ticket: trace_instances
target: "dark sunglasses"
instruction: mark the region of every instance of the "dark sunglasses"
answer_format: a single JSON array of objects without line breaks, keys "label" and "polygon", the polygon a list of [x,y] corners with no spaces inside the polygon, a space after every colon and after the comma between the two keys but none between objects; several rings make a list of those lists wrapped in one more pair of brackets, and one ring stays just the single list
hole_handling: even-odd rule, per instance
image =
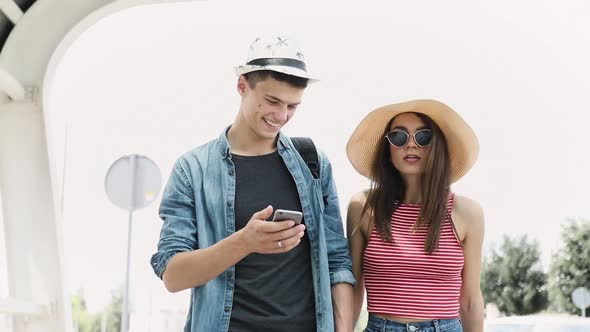
[{"label": "dark sunglasses", "polygon": [[432,137],[432,130],[428,129],[422,129],[417,131],[413,134],[410,134],[405,131],[399,130],[394,130],[386,134],[385,138],[386,137],[390,144],[397,148],[403,148],[408,142],[411,135],[416,143],[419,147],[427,147],[431,143]]}]

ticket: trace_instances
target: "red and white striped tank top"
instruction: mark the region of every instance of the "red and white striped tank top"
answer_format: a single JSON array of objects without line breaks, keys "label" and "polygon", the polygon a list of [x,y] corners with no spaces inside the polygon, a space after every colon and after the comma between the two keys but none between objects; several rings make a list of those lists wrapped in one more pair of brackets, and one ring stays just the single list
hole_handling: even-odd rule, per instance
[{"label": "red and white striped tank top", "polygon": [[445,319],[459,317],[459,298],[462,281],[461,275],[464,263],[464,259],[462,246],[455,233],[450,215],[455,197],[451,194],[447,204],[448,213],[441,230],[438,249],[431,254],[427,254],[424,249],[428,230],[426,226],[414,232],[414,227],[420,212],[420,205],[410,204],[401,204],[393,214],[391,220],[393,243],[387,243],[381,239],[375,227],[371,231],[370,238],[364,253],[363,274],[367,295],[368,312],[402,317],[425,319]]}]

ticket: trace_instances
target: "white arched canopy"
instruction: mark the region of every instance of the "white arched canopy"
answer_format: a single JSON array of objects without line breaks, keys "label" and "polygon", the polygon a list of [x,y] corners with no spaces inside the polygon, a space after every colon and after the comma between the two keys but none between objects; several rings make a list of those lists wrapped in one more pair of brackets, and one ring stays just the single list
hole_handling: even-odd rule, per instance
[{"label": "white arched canopy", "polygon": [[3,1],[0,9],[14,25],[0,53],[0,196],[2,200],[2,217],[5,239],[0,239],[5,244],[8,281],[8,298],[0,298],[0,312],[14,316],[12,327],[15,332],[54,332],[72,331],[71,305],[65,282],[61,219],[58,198],[61,190],[57,183],[55,156],[51,142],[51,115],[44,112],[44,96],[48,95],[53,75],[64,53],[77,37],[99,20],[115,12],[135,6],[165,1],[142,0],[119,1],[105,0],[38,0],[24,12],[12,1]]}]

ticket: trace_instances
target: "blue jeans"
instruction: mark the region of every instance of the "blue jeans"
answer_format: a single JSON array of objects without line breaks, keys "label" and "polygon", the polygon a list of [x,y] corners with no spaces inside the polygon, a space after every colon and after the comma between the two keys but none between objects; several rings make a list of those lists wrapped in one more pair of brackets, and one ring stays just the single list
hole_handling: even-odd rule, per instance
[{"label": "blue jeans", "polygon": [[459,318],[434,320],[423,322],[409,323],[407,324],[381,318],[371,314],[369,314],[368,324],[364,332],[463,332],[461,322]]}]

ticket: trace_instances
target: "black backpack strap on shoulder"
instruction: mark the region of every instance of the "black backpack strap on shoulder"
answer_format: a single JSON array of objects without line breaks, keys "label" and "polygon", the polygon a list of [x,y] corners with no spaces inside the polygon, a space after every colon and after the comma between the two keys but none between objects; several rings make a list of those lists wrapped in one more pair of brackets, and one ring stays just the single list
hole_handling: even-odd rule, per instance
[{"label": "black backpack strap on shoulder", "polygon": [[318,154],[317,150],[314,143],[310,138],[304,137],[293,137],[291,139],[295,147],[307,165],[311,173],[315,179],[319,179],[320,175],[320,170]]},{"label": "black backpack strap on shoulder", "polygon": [[[318,153],[314,143],[310,138],[304,137],[293,137],[291,139],[295,147],[307,165],[315,180],[320,178],[320,169]],[[328,197],[323,195],[322,196],[324,205],[328,205]]]}]

